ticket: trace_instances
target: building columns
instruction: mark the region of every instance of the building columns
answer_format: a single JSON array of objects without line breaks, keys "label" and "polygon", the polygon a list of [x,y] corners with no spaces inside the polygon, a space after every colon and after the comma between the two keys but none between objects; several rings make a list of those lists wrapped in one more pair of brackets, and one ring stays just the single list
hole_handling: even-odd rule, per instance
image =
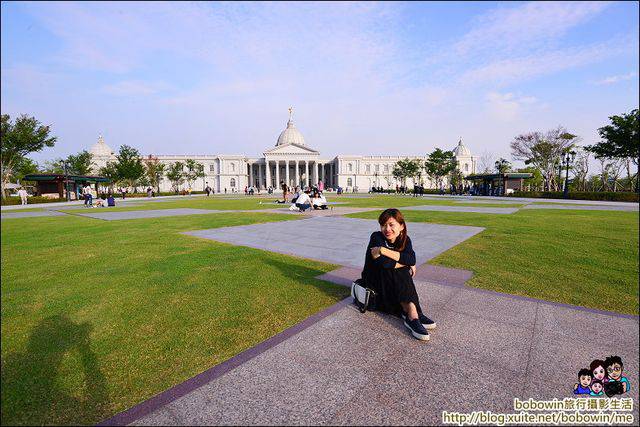
[{"label": "building columns", "polygon": [[308,160],[305,160],[305,186],[310,186],[309,173],[309,164]]},{"label": "building columns", "polygon": [[249,176],[250,184],[248,185],[252,186],[254,185],[253,172],[253,165],[251,162],[249,165]]},{"label": "building columns", "polygon": [[316,160],[314,163],[314,179],[313,184],[316,186],[319,180],[318,166],[318,162]]},{"label": "building columns", "polygon": [[270,185],[271,187],[271,180],[270,163],[269,161],[265,159],[266,167],[266,183],[265,187],[268,188]]},{"label": "building columns", "polygon": [[290,185],[289,168],[289,160],[285,160],[285,165],[286,169],[285,174],[286,184],[288,188]]},{"label": "building columns", "polygon": [[299,166],[299,162],[297,159],[295,162],[295,173],[296,177],[295,180],[295,184],[296,186],[300,186],[300,179]]},{"label": "building columns", "polygon": [[260,162],[258,165],[258,185],[261,189],[263,186],[263,176],[262,165]]},{"label": "building columns", "polygon": [[279,161],[280,160],[275,160],[275,176],[276,180],[275,187],[276,189],[279,188],[280,184],[279,162]]}]

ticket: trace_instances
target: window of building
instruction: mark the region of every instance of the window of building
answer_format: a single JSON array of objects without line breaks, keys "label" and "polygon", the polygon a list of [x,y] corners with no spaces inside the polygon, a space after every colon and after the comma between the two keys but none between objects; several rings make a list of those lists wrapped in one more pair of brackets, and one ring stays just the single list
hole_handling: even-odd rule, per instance
[{"label": "window of building", "polygon": [[236,186],[236,182],[235,178],[231,178],[230,181],[230,187],[235,188]]},{"label": "window of building", "polygon": [[350,163],[348,165],[348,170],[349,172],[353,172],[353,165],[354,164]]},{"label": "window of building", "polygon": [[375,172],[378,173],[379,173],[380,169],[380,165],[378,164],[376,164],[375,167]]},{"label": "window of building", "polygon": [[465,163],[465,172],[468,172],[469,170],[469,165]]},{"label": "window of building", "polygon": [[210,165],[210,172],[214,172],[214,164],[210,164],[209,167]]},{"label": "window of building", "polygon": [[368,175],[371,171],[371,166],[372,165],[368,164],[366,166],[366,172]]},{"label": "window of building", "polygon": [[[231,163],[231,171],[234,172],[235,172],[235,163]],[[231,185],[234,186],[236,185]]]},{"label": "window of building", "polygon": [[350,187],[352,186],[352,178],[348,178],[347,181],[347,186]]},{"label": "window of building", "polygon": [[387,173],[389,172],[389,166],[390,165],[386,164],[384,166],[384,172]]}]

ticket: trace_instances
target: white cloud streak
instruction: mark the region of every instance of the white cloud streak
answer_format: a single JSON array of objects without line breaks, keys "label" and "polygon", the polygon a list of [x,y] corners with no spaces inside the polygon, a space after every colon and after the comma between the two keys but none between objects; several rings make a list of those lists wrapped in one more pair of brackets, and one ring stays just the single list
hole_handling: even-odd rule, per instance
[{"label": "white cloud streak", "polygon": [[639,75],[635,72],[632,72],[627,74],[610,76],[603,79],[595,82],[595,84],[600,85],[609,85],[621,82],[630,80]]}]

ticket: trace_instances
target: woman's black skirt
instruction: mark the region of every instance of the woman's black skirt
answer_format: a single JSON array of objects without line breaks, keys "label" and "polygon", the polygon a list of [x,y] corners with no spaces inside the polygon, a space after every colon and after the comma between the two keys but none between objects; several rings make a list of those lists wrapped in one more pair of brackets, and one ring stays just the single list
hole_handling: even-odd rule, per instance
[{"label": "woman's black skirt", "polygon": [[421,312],[418,295],[413,281],[411,275],[409,266],[397,269],[376,269],[375,273],[369,276],[367,282],[367,286],[375,290],[377,294],[376,303],[376,310],[386,312],[398,316],[403,313],[400,303],[407,303],[411,302],[415,304],[418,312]]}]

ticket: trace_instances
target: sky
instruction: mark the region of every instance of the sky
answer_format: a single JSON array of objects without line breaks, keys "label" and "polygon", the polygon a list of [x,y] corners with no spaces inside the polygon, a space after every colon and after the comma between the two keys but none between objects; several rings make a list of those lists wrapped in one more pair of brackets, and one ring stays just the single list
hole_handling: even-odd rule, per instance
[{"label": "sky", "polygon": [[292,105],[295,125],[303,134],[307,144],[328,159],[340,154],[371,155],[426,155],[435,148],[452,149],[460,138],[473,154],[512,159],[509,144],[517,134],[551,129],[561,125],[581,137],[583,146],[600,140],[596,129],[608,123],[608,116],[626,113],[639,106],[639,2],[356,2],[198,3],[176,2],[1,2],[1,114],[29,114],[51,127],[57,145],[30,156],[40,162],[91,148],[101,134],[114,151],[123,143],[138,148],[142,154],[242,154],[255,158],[274,145],[288,118],[288,108]]}]

